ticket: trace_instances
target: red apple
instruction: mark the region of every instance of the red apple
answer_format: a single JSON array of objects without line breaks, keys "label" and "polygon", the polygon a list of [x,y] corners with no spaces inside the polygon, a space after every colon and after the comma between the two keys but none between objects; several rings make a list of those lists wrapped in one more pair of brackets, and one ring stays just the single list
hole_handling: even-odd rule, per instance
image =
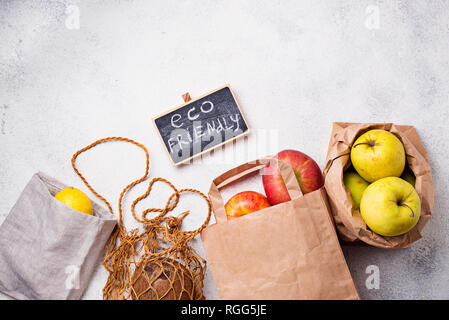
[{"label": "red apple", "polygon": [[265,208],[270,206],[268,199],[263,195],[259,193],[252,191],[245,191],[237,194],[231,197],[225,205],[226,215],[227,213],[227,219],[229,220],[251,213]]},{"label": "red apple", "polygon": [[[292,167],[297,179],[303,194],[309,193],[322,187],[324,183],[324,181],[321,170],[314,160],[302,152],[294,150],[283,150],[277,154],[277,159],[289,163]],[[262,178],[265,192],[270,203],[274,205],[291,200],[286,187],[284,183],[277,164],[276,163],[272,163],[263,168],[263,174]]]}]

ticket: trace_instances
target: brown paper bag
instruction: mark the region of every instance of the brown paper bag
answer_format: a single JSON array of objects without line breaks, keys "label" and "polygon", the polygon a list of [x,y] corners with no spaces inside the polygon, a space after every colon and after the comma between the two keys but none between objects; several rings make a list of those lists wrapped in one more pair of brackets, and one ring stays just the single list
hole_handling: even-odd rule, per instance
[{"label": "brown paper bag", "polygon": [[[389,123],[379,124],[365,123],[350,123],[336,122],[333,126],[324,172],[325,178],[325,185],[337,229],[342,242],[357,243],[363,243],[382,248],[393,249],[410,247],[411,243],[421,238],[421,232],[431,216],[434,203],[434,194],[431,170],[427,153],[416,131],[413,126],[397,125]],[[408,165],[413,172],[416,178],[415,188],[419,195],[422,203],[421,216],[417,225],[407,233],[399,236],[391,237],[384,237],[377,234],[368,229],[352,199],[350,192],[343,184],[343,173],[350,165],[350,147],[359,135],[373,129],[384,129],[396,135],[404,145]]]},{"label": "brown paper bag", "polygon": [[292,200],[228,221],[226,215],[223,200],[219,189],[265,166],[268,160],[259,160],[255,162],[244,164],[225,173],[213,181],[209,193],[210,200],[217,223],[207,227],[202,233],[202,240],[218,291],[220,299],[359,299],[358,293],[341,250],[329,211],[326,195],[323,188],[303,196],[292,169],[287,163],[279,162],[281,173]]}]

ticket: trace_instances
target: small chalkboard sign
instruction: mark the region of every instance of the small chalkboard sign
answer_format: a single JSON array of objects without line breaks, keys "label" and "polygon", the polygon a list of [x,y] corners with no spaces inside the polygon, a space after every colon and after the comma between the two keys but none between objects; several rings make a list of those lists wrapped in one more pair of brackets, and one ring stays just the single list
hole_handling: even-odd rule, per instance
[{"label": "small chalkboard sign", "polygon": [[[186,162],[193,158],[233,140],[249,132],[249,127],[234,95],[229,85],[226,85],[195,99],[188,101],[184,104],[154,118],[153,121],[169,156],[173,164],[176,165]],[[183,99],[189,99],[190,97],[187,93]]]}]

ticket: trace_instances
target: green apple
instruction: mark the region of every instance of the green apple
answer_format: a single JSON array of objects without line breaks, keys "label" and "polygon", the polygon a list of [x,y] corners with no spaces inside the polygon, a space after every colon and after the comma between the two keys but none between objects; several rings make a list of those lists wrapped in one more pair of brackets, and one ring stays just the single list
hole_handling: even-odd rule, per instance
[{"label": "green apple", "polygon": [[416,180],[415,176],[411,170],[411,169],[407,167],[404,171],[402,175],[401,174],[401,178],[408,182],[413,186],[415,186],[415,182]]},{"label": "green apple", "polygon": [[363,193],[365,190],[369,185],[369,183],[361,177],[358,173],[351,171],[347,172],[345,172],[343,176],[343,181],[346,187],[348,187],[351,193],[352,198],[357,208],[360,209],[360,203]]},{"label": "green apple", "polygon": [[380,235],[385,236],[395,236],[403,234],[412,229],[417,223],[420,217],[421,209],[421,202],[418,194],[412,185],[401,178],[395,177],[386,177],[378,180],[368,186],[362,196],[360,210],[362,218],[371,230]]},{"label": "green apple", "polygon": [[385,130],[375,129],[362,134],[354,143],[351,149],[350,155],[352,164],[361,177],[369,182],[373,182],[379,179],[392,176],[399,177],[403,172],[405,165],[405,151],[402,142],[393,134]]}]

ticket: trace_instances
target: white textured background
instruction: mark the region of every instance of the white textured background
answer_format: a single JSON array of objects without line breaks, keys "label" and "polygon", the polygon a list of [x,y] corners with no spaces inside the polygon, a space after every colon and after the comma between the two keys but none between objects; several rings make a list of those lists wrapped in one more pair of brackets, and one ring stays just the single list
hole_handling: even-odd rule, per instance
[{"label": "white textured background", "polygon": [[[435,182],[435,208],[433,217],[424,230],[424,237],[409,249],[390,251],[373,248],[343,248],[362,299],[394,299],[449,298],[449,218],[448,214],[449,86],[449,3],[445,1],[185,1],[0,1],[0,223],[4,219],[33,173],[41,170],[64,182],[87,191],[70,167],[70,158],[75,151],[97,139],[108,136],[124,136],[138,140],[150,148],[151,177],[162,176],[172,180],[177,187],[195,187],[207,193],[212,178],[237,164],[254,158],[254,149],[261,155],[287,148],[295,148],[307,153],[323,167],[333,121],[370,122],[390,122],[415,125],[429,153]],[[171,167],[150,118],[181,103],[181,94],[189,90],[193,98],[226,83],[231,84],[253,130],[247,141],[236,144],[235,151],[217,152],[202,166]],[[121,190],[130,180],[142,176],[145,158],[134,147],[123,144],[103,145],[80,159],[79,166],[99,192],[115,203]],[[197,198],[187,197],[181,205],[193,209],[184,224],[185,228],[193,228],[203,223],[205,206]],[[84,298],[99,299],[107,275],[100,262]],[[380,272],[380,289],[368,290],[365,285],[368,265],[378,265]],[[161,186],[140,208],[162,205],[169,192]],[[212,276],[209,270],[205,280],[205,294],[208,299],[218,299]],[[79,29],[72,23],[73,13],[65,11],[71,4],[79,9]],[[127,205],[146,187],[141,184],[128,198]],[[260,181],[254,178],[251,187],[261,190]],[[193,245],[204,255],[198,238]]]}]

